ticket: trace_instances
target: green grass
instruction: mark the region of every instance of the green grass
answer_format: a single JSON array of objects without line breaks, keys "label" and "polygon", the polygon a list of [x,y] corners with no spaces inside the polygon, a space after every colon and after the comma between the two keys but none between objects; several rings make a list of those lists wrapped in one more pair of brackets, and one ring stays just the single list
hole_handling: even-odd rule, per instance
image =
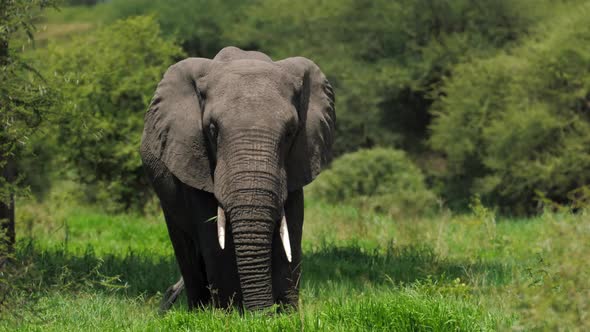
[{"label": "green grass", "polygon": [[0,305],[0,330],[47,331],[89,330],[136,331],[183,330],[272,331],[280,330],[365,331],[484,331],[507,330],[588,330],[589,297],[590,222],[587,214],[550,214],[526,220],[497,220],[492,212],[482,207],[476,208],[473,214],[458,216],[442,213],[430,219],[396,220],[383,216],[367,214],[346,206],[336,207],[307,201],[304,231],[304,260],[300,312],[276,315],[246,314],[211,309],[188,313],[184,299],[165,315],[158,315],[157,310],[161,294],[179,276],[162,218],[105,214],[96,209],[30,203],[19,209],[19,242],[15,264],[0,276],[1,288],[5,295]]}]

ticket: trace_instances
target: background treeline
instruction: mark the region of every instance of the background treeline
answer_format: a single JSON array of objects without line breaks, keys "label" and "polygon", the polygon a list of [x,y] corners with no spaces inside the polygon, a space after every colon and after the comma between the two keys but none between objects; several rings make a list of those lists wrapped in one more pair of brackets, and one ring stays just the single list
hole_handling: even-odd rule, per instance
[{"label": "background treeline", "polygon": [[308,191],[329,201],[348,201],[359,206],[388,213],[420,213],[434,210],[441,204],[459,210],[467,206],[474,195],[508,213],[532,213],[549,200],[563,204],[578,204],[589,197],[590,177],[590,1],[578,0],[330,0],[320,1],[246,0],[211,1],[197,0],[127,0],[95,1],[71,0],[59,11],[46,12],[46,18],[38,22],[37,47],[24,47],[32,65],[38,69],[57,98],[47,110],[52,117],[27,138],[18,159],[20,172],[34,192],[42,197],[46,190],[68,178],[84,185],[73,188],[87,200],[110,209],[143,209],[152,199],[141,169],[138,153],[144,111],[163,72],[171,64],[186,56],[212,57],[226,44],[264,52],[276,59],[298,55],[312,58],[325,72],[336,90],[338,123],[335,150],[340,159]]}]

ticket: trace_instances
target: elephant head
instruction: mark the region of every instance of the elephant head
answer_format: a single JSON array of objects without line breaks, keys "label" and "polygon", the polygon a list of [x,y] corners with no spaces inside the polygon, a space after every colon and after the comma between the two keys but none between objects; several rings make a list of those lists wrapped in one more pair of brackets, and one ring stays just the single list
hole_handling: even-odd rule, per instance
[{"label": "elephant head", "polygon": [[271,257],[272,235],[276,227],[280,227],[286,254],[290,261],[290,249],[287,236],[283,209],[288,192],[299,189],[312,181],[330,160],[335,122],[334,93],[325,76],[313,62],[303,57],[296,57],[274,62],[267,56],[258,52],[248,52],[232,47],[222,50],[214,59],[188,58],[170,67],[159,84],[146,116],[142,148],[161,160],[174,175],[184,183],[197,189],[213,193],[218,202],[218,234],[220,246],[224,249],[226,227],[233,237],[237,267],[244,304],[247,309],[268,307],[272,305]]}]

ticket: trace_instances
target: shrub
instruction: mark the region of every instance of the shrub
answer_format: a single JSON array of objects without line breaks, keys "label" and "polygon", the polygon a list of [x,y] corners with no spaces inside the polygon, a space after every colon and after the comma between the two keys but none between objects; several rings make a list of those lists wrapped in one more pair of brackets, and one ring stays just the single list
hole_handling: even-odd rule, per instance
[{"label": "shrub", "polygon": [[373,148],[343,155],[332,163],[331,168],[320,175],[318,179],[311,185],[309,190],[311,195],[332,204],[349,203],[366,210],[394,215],[402,215],[407,216],[429,212],[435,207],[436,201],[435,195],[426,188],[423,176],[420,171],[407,157],[404,152],[388,148]]},{"label": "shrub", "polygon": [[469,192],[461,195],[480,194],[489,201],[517,212],[533,211],[539,191],[551,199],[563,202],[568,200],[568,193],[590,183],[590,111],[590,18],[590,5],[576,8],[577,13],[559,19],[551,25],[551,30],[546,36],[521,47],[512,54],[502,54],[490,59],[456,66],[452,78],[445,82],[443,90],[445,96],[435,106],[437,117],[432,127],[431,143],[434,148],[445,153],[449,163],[448,183],[461,183]]},{"label": "shrub", "polygon": [[226,27],[234,23],[243,16],[242,7],[252,4],[253,0],[228,0],[218,1],[196,0],[113,0],[100,4],[96,8],[102,15],[102,20],[107,23],[117,20],[142,15],[154,15],[166,37],[172,37],[180,43],[183,49],[189,56],[212,57],[227,44],[223,36],[223,32]]},{"label": "shrub", "polygon": [[137,17],[119,21],[88,36],[77,37],[70,43],[49,45],[47,52],[42,52],[42,59],[47,69],[47,77],[54,77],[61,88],[63,100],[55,109],[55,113],[59,114],[58,127],[51,131],[56,134],[59,151],[74,166],[76,179],[89,186],[86,192],[89,199],[104,203],[116,209],[125,209],[142,205],[149,197],[139,155],[140,138],[142,134],[144,113],[158,83],[167,67],[178,57],[182,55],[180,48],[171,41],[162,38],[158,24],[153,17]]},{"label": "shrub", "polygon": [[336,90],[339,119],[335,144],[336,154],[377,146],[397,146],[412,153],[425,147],[423,143],[428,134],[427,128],[431,118],[429,111],[433,99],[437,98],[436,90],[442,78],[448,75],[454,65],[470,57],[480,57],[492,55],[500,48],[509,46],[529,35],[540,18],[554,14],[555,1],[547,0],[377,0],[371,1],[343,0],[311,1],[263,0],[244,8],[244,13],[236,23],[225,26],[224,35],[235,44],[251,46],[263,50],[276,59],[300,54],[316,61],[327,75]]}]

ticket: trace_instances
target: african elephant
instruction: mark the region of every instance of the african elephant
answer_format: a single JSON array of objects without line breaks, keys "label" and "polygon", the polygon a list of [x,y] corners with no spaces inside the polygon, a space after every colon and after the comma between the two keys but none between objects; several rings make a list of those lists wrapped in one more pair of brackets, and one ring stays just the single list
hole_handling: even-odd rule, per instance
[{"label": "african elephant", "polygon": [[144,168],[161,203],[170,237],[186,290],[189,308],[200,307],[212,302],[217,307],[235,306],[252,310],[267,308],[275,304],[297,307],[300,274],[303,215],[303,186],[311,182],[329,162],[335,127],[334,95],[331,85],[316,64],[301,56],[274,62],[263,53],[228,47],[220,51],[213,59],[189,58],[172,65],[163,76],[145,116],[145,124],[140,151]]}]

